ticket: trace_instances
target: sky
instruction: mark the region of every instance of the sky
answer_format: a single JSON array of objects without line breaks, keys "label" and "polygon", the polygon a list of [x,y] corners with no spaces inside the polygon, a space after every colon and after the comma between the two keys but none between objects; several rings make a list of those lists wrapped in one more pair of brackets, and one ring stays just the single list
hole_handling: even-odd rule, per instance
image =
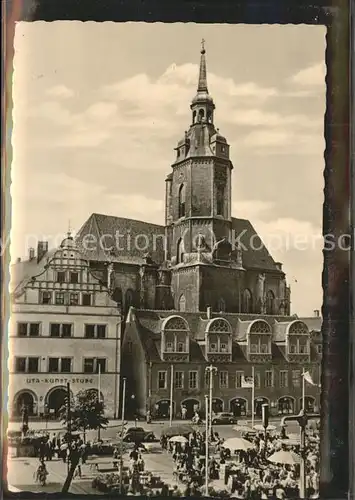
[{"label": "sky", "polygon": [[292,312],[307,317],[322,306],[321,272],[323,265],[321,233],[323,196],[325,84],[325,27],[301,25],[223,25],[69,22],[19,22],[16,27],[13,84],[13,116],[11,184],[12,207],[11,258],[26,258],[29,248],[36,240],[47,239],[51,247],[58,245],[69,226],[75,234],[93,212],[164,224],[165,179],[175,158],[174,149],[191,123],[190,103],[196,92],[201,39],[205,39],[209,91],[216,103],[215,124],[230,143],[233,166],[232,201],[234,217],[250,219],[276,261],[282,262],[291,290]]}]

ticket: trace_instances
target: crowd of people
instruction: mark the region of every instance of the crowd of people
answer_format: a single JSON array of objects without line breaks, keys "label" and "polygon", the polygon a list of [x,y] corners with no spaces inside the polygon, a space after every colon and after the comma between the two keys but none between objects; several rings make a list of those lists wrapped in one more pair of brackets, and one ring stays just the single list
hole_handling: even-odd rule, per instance
[{"label": "crowd of people", "polygon": [[[294,498],[299,496],[300,472],[300,464],[296,459],[294,463],[275,463],[269,460],[275,452],[294,452],[295,456],[300,456],[300,444],[296,440],[288,440],[283,428],[280,432],[259,433],[254,431],[247,436],[250,445],[246,449],[228,448],[228,442],[221,438],[218,433],[213,431],[209,441],[208,461],[206,461],[206,432],[195,430],[184,436],[167,436],[163,434],[160,439],[162,449],[171,455],[174,464],[173,477],[174,485],[163,485],[162,491],[173,496],[204,496],[205,488],[206,466],[211,491],[236,498],[257,500]],[[80,436],[68,442],[65,435],[55,434],[51,435],[43,435],[36,445],[36,452],[39,462],[35,480],[45,484],[48,473],[44,462],[56,458],[70,464],[76,462],[75,476],[81,477],[81,465],[85,464],[91,449],[90,443],[84,443]],[[306,435],[306,498],[317,498],[319,494],[319,430],[308,428]],[[142,454],[145,446],[137,444],[129,454],[129,495],[142,493],[142,476],[146,470]],[[113,458],[119,458],[120,449],[114,448]],[[145,488],[144,492],[148,497],[150,490]]]},{"label": "crowd of people", "polygon": [[[296,443],[288,445],[282,434],[268,433],[266,441],[263,433],[257,434],[250,438],[251,449],[234,451],[224,447],[224,440],[219,437],[218,433],[213,433],[210,442],[209,460],[206,465],[205,433],[193,432],[185,439],[174,442],[163,436],[161,440],[162,447],[171,454],[175,464],[174,473],[175,478],[186,486],[183,496],[191,495],[195,496],[203,490],[207,465],[210,484],[218,484],[227,493],[235,498],[256,500],[275,498],[279,499],[299,497],[299,485],[300,467],[299,463],[289,464],[283,464],[273,463],[268,460],[275,452],[285,450],[300,454],[300,445]],[[319,493],[319,435],[318,431],[310,429],[307,434],[306,447],[306,486],[307,498],[317,498]]]}]

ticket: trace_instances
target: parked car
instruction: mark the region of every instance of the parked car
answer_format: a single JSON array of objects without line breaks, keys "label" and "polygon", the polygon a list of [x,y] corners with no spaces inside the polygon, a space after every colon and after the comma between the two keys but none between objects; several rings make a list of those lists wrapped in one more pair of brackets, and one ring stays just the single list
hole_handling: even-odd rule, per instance
[{"label": "parked car", "polygon": [[[126,429],[123,434],[123,442],[134,442],[138,443],[145,442],[157,442],[158,440],[152,431],[147,431],[145,430],[141,427],[132,427],[127,429]],[[120,438],[122,433],[118,432],[118,438]]]},{"label": "parked car", "polygon": [[217,413],[212,416],[212,423],[213,425],[224,424],[233,424],[237,423],[237,419],[238,418],[234,417],[233,413],[221,412]]}]

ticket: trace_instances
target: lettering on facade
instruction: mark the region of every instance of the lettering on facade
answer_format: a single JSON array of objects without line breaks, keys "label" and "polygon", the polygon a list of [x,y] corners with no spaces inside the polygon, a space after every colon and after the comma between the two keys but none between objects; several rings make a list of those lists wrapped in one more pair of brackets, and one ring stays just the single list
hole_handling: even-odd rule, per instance
[{"label": "lettering on facade", "polygon": [[55,384],[65,384],[69,382],[69,383],[78,384],[93,384],[93,381],[94,382],[92,378],[78,378],[74,379],[62,378],[46,378],[42,379],[36,378],[27,378],[26,381],[27,384],[36,384],[40,383]]}]

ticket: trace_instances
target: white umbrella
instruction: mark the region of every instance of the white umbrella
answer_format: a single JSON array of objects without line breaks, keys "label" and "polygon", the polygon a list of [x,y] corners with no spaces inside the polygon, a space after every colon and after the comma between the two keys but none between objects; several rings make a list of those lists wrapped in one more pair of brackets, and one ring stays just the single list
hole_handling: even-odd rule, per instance
[{"label": "white umbrella", "polygon": [[285,464],[292,465],[299,464],[301,461],[301,457],[297,454],[291,451],[286,450],[283,450],[276,452],[269,457],[268,456],[268,461],[279,464]]},{"label": "white umbrella", "polygon": [[252,427],[247,426],[249,425],[243,425],[239,424],[234,426],[233,425],[233,430],[240,431],[249,432],[253,432],[253,431]]},{"label": "white umbrella", "polygon": [[[261,431],[263,431],[265,430],[263,426],[260,424],[256,424],[255,426],[254,424],[254,429]],[[271,424],[269,424],[266,430],[269,431],[274,431],[276,430],[276,426]]]},{"label": "white umbrella", "polygon": [[231,450],[232,451],[242,451],[240,450],[246,451],[251,449],[255,446],[254,445],[245,439],[237,437],[234,438],[230,438],[225,441],[222,445],[223,447]]},{"label": "white umbrella", "polygon": [[186,443],[187,442],[187,438],[183,436],[174,436],[170,438],[169,441],[170,442]]},{"label": "white umbrella", "polygon": [[299,437],[298,439],[290,438],[292,439],[283,439],[282,438],[281,443],[287,446],[295,446],[300,445],[300,441]]}]

